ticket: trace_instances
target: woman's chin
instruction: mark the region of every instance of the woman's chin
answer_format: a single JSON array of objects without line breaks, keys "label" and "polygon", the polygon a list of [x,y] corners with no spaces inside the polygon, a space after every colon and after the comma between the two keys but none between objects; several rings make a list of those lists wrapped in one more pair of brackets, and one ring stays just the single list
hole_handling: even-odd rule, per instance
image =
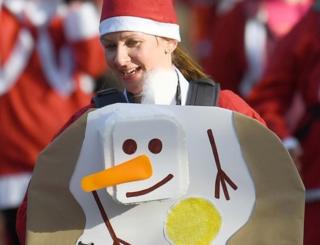
[{"label": "woman's chin", "polygon": [[141,80],[137,81],[129,80],[131,81],[126,80],[128,81],[122,81],[124,86],[128,92],[129,91],[131,93],[136,94],[140,94],[142,92],[143,88],[143,84]]}]

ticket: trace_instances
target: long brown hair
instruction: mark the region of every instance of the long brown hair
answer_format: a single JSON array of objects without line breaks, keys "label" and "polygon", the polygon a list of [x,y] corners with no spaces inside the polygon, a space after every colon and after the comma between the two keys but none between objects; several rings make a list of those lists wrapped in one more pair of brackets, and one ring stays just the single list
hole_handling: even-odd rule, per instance
[{"label": "long brown hair", "polygon": [[208,75],[205,74],[199,64],[188,55],[186,51],[185,52],[179,43],[177,47],[175,50],[172,55],[172,61],[174,65],[178,68],[185,78],[189,81],[193,80],[208,79]]}]

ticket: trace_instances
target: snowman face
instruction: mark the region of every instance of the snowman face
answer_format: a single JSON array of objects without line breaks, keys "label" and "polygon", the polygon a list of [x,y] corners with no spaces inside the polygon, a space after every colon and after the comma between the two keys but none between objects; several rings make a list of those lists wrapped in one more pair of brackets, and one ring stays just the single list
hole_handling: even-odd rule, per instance
[{"label": "snowman face", "polygon": [[147,155],[151,162],[153,173],[149,179],[117,185],[115,188],[115,199],[123,203],[141,202],[162,199],[177,197],[185,192],[188,180],[187,175],[187,159],[181,129],[174,121],[163,119],[148,119],[139,122],[133,121],[125,121],[116,124],[112,133],[113,151],[115,164],[127,161],[135,157],[142,155]]},{"label": "snowman face", "polygon": [[[107,188],[107,192],[116,200],[125,204],[142,202],[172,198],[176,198],[184,194],[188,187],[188,160],[185,140],[185,135],[181,126],[172,117],[151,117],[139,118],[139,120],[127,118],[123,120],[115,118],[114,120],[107,120],[105,125],[100,131],[100,138],[102,141],[104,156],[105,168],[107,171],[121,167],[129,162],[133,164],[135,160],[145,156],[150,163],[152,172],[149,176],[139,180],[138,176],[140,169],[136,165],[132,165],[128,168],[121,169],[120,173],[115,173],[118,175],[130,175],[127,180],[121,176],[121,183],[117,184],[112,187]],[[117,175],[112,177],[118,178]]]}]

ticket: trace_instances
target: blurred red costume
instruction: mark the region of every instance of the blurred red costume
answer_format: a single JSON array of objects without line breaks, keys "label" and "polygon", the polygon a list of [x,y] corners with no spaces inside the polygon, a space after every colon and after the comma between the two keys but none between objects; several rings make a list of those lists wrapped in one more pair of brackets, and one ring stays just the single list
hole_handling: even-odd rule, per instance
[{"label": "blurred red costume", "polygon": [[206,63],[203,64],[206,72],[210,74],[214,80],[220,83],[223,89],[229,89],[245,97],[254,84],[259,80],[269,56],[273,49],[275,42],[289,31],[292,27],[304,14],[310,5],[309,0],[299,4],[287,3],[283,0],[247,0],[237,2],[232,9],[225,13],[218,15],[214,20],[215,25],[212,29],[211,44],[212,48]]},{"label": "blurred red costume", "polygon": [[[0,78],[0,157],[1,161],[0,166],[0,208],[17,208],[22,199],[38,153],[47,145],[57,131],[68,119],[71,115],[89,102],[92,95],[92,89],[88,88],[88,80],[103,73],[106,67],[97,32],[88,36],[74,35],[65,34],[69,28],[68,23],[81,19],[76,12],[68,11],[69,16],[57,15],[51,19],[48,25],[36,26],[29,21],[24,14],[13,13],[10,8],[5,5],[0,10],[1,17],[0,54],[0,70],[1,74]],[[77,28],[73,24],[71,28]]]},{"label": "blurred red costume", "polygon": [[[315,6],[307,14],[284,39],[280,41],[263,77],[257,86],[253,90],[248,99],[250,103],[266,121],[268,126],[283,139],[287,139],[296,136],[300,142],[303,152],[301,159],[302,164],[301,175],[307,191],[307,198],[305,222],[305,245],[311,245],[320,244],[320,235],[319,231],[320,223],[320,156],[319,152],[320,148],[320,89],[320,30],[319,26],[320,20],[320,8]],[[296,129],[297,135],[289,130],[285,115],[296,93],[301,95],[305,108],[305,112],[301,120]],[[318,194],[312,197],[313,200],[308,201],[308,193]]]}]

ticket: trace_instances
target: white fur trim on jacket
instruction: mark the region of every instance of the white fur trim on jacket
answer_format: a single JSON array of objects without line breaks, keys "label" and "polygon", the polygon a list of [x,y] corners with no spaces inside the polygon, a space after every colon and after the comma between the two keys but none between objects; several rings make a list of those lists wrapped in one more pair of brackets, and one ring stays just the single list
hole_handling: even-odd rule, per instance
[{"label": "white fur trim on jacket", "polygon": [[255,84],[260,78],[262,74],[265,64],[266,55],[266,51],[267,33],[265,23],[257,17],[256,18],[252,18],[247,21],[245,27],[245,47],[246,55],[248,66],[246,73],[244,75],[240,85],[240,91],[241,95],[247,96],[250,91]]},{"label": "white fur trim on jacket", "polygon": [[300,146],[299,142],[296,138],[290,137],[288,137],[284,139],[283,138],[282,142],[284,146],[287,150],[294,149]]},{"label": "white fur trim on jacket", "polygon": [[19,32],[16,43],[9,58],[3,65],[0,69],[0,95],[6,93],[15,83],[19,78],[25,69],[28,63],[34,47],[34,41],[30,32],[24,29]]},{"label": "white fur trim on jacket", "polygon": [[152,20],[138,17],[126,16],[120,16],[118,17],[114,17],[103,20],[100,24],[99,30],[101,36],[105,34],[114,32],[123,31],[132,31],[141,32],[157,36],[170,38],[175,40],[180,41],[179,25],[170,23],[165,23],[159,22]]},{"label": "white fur trim on jacket", "polygon": [[31,173],[21,173],[23,174],[19,174],[0,176],[0,209],[2,209],[17,208],[21,203],[24,197],[26,189],[27,189],[29,181],[31,177]]},{"label": "white fur trim on jacket", "polygon": [[39,28],[38,30],[39,36],[37,48],[41,61],[44,73],[51,87],[63,96],[68,96],[73,92],[75,88],[75,84],[74,80],[72,76],[73,66],[71,50],[67,46],[61,50],[58,54],[58,66],[55,61],[57,61],[53,47],[52,41],[46,29],[47,28]]},{"label": "white fur trim on jacket", "polygon": [[27,3],[26,4],[24,13],[26,18],[35,26],[42,26],[48,24],[52,18],[58,14],[60,6],[60,1],[58,0],[43,0],[39,1],[26,1]]},{"label": "white fur trim on jacket", "polygon": [[[3,0],[3,5],[7,7],[11,12],[17,16],[20,16],[24,9],[26,2],[25,0]],[[1,0],[0,2],[0,8],[1,6]]]},{"label": "white fur trim on jacket", "polygon": [[71,6],[64,22],[64,27],[66,35],[69,41],[78,41],[84,39],[90,38],[99,35],[99,31],[98,29],[99,23],[99,19],[97,10],[92,3],[86,2],[88,3],[79,4],[75,5],[75,4]]},{"label": "white fur trim on jacket", "polygon": [[313,202],[319,202],[320,200],[320,188],[318,188],[314,189],[306,190],[306,202],[310,203]]}]

